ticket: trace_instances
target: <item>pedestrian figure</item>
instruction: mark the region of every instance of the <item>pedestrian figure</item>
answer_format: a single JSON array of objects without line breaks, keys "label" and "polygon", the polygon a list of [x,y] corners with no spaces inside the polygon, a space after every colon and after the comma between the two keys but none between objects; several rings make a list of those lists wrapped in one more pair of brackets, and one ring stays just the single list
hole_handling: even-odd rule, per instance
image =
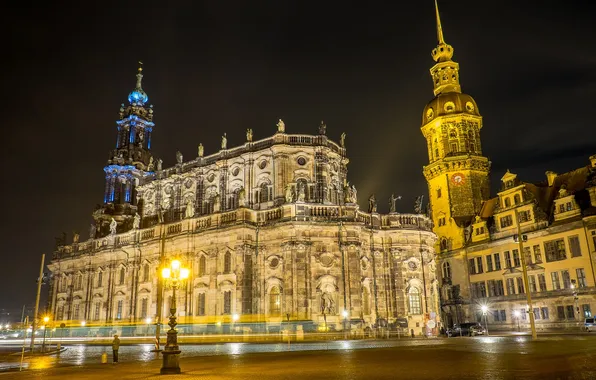
[{"label": "pedestrian figure", "polygon": [[112,342],[113,358],[113,362],[116,363],[118,362],[118,354],[120,342],[118,335],[114,335],[114,338]]}]

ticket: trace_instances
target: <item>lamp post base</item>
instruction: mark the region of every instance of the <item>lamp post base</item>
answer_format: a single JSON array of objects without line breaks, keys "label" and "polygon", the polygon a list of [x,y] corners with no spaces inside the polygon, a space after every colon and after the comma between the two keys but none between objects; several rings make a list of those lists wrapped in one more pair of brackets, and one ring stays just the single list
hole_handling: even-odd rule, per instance
[{"label": "lamp post base", "polygon": [[163,350],[162,352],[163,358],[162,367],[160,371],[161,374],[180,374],[181,370],[179,366],[179,354],[182,352],[179,350]]}]

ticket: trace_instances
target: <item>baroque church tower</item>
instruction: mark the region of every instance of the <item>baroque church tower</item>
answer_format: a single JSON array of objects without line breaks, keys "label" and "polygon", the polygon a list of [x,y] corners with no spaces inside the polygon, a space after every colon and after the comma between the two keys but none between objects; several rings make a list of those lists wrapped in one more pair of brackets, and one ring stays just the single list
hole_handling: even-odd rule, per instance
[{"label": "baroque church tower", "polygon": [[111,151],[107,164],[104,168],[106,182],[104,191],[103,204],[93,213],[97,237],[106,236],[110,231],[110,225],[112,218],[117,222],[117,228],[118,232],[130,229],[137,211],[136,187],[141,184],[145,176],[152,174],[155,164],[151,152],[151,142],[153,127],[153,106],[148,104],[148,97],[142,88],[142,63],[139,62],[136,85],[128,97],[128,105],[122,104],[119,113],[119,119],[117,123],[117,135],[115,148]]},{"label": "baroque church tower", "polygon": [[422,133],[427,141],[429,164],[424,167],[423,172],[428,184],[434,231],[440,238],[438,243],[441,251],[446,251],[463,247],[466,241],[465,231],[479,212],[483,202],[489,198],[489,181],[490,161],[482,155],[480,132],[482,125],[482,119],[475,101],[470,95],[462,93],[459,78],[459,65],[452,60],[453,47],[445,42],[437,4],[435,0],[438,45],[432,52],[432,57],[436,63],[430,70],[434,86],[434,98],[425,106],[422,118]]}]

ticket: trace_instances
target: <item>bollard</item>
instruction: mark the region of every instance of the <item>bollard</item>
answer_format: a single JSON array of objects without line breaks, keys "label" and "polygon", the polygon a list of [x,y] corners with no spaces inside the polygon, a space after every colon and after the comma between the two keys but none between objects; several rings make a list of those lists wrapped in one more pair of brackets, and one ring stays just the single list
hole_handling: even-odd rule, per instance
[{"label": "bollard", "polygon": [[107,364],[108,359],[107,354],[108,353],[104,352],[101,357],[101,363],[103,364]]}]

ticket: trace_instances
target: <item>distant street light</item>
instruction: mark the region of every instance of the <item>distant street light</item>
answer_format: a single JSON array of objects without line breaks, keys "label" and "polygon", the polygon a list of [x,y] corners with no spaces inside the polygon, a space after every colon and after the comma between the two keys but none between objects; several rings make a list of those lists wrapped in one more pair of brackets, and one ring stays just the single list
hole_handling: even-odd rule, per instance
[{"label": "distant street light", "polygon": [[485,320],[485,325],[486,333],[487,337],[489,335],[488,326],[488,311],[489,309],[487,305],[481,305],[481,310]]},{"label": "distant street light", "polygon": [[163,355],[163,361],[161,370],[161,374],[176,374],[180,373],[179,360],[180,351],[177,340],[177,331],[175,328],[177,324],[176,319],[176,292],[179,288],[180,282],[189,277],[189,269],[181,267],[181,264],[179,260],[172,260],[169,267],[162,268],[162,278],[170,283],[172,290],[172,299],[170,307],[170,312],[169,323],[170,329],[167,333],[167,338],[166,345],[162,353]]},{"label": "distant street light", "polygon": [[86,321],[81,321],[81,326],[84,327],[86,326]]},{"label": "distant street light", "polygon": [[42,345],[42,352],[46,351],[45,350],[45,345],[46,335],[47,327],[46,329],[47,323],[48,323],[50,319],[49,316],[44,316],[43,319],[44,325],[42,326],[44,331],[44,333]]}]

